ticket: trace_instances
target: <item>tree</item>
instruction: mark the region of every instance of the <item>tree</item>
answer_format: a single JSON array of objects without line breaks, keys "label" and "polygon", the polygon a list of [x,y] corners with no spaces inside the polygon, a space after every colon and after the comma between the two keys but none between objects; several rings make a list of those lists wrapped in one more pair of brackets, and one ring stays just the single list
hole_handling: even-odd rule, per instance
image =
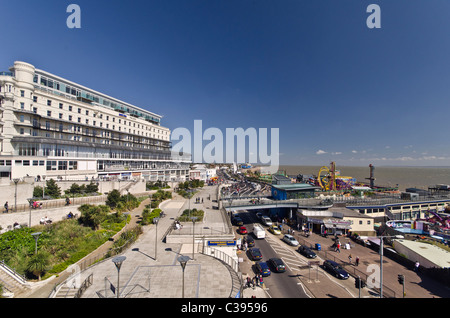
[{"label": "tree", "polygon": [[78,209],[81,213],[79,220],[81,223],[94,229],[94,230],[98,229],[99,225],[104,221],[107,216],[109,212],[109,208],[106,206],[99,206],[84,204]]},{"label": "tree", "polygon": [[86,193],[94,193],[98,192],[98,186],[96,182],[95,184],[92,180],[89,185],[86,186]]},{"label": "tree", "polygon": [[33,192],[33,197],[43,197],[43,188],[39,186],[35,186],[37,187],[34,187]]},{"label": "tree", "polygon": [[45,191],[46,195],[48,195],[53,198],[59,198],[61,195],[61,190],[59,186],[56,183],[54,179],[49,179],[51,180],[47,180],[46,185]]},{"label": "tree", "polygon": [[27,271],[35,276],[38,276],[38,279],[41,280],[41,276],[47,269],[50,263],[50,254],[44,251],[40,251],[34,255],[28,260],[27,267]]},{"label": "tree", "polygon": [[106,202],[105,202],[107,206],[108,206],[112,209],[116,208],[116,207],[119,202],[121,198],[120,192],[116,189],[114,189],[108,194]]}]

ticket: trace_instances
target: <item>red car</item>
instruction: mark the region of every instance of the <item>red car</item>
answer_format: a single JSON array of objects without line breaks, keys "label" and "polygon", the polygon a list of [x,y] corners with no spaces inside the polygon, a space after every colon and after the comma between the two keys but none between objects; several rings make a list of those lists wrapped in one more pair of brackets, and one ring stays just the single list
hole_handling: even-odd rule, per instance
[{"label": "red car", "polygon": [[244,226],[239,227],[239,230],[238,230],[240,234],[246,234],[248,233],[246,227]]}]

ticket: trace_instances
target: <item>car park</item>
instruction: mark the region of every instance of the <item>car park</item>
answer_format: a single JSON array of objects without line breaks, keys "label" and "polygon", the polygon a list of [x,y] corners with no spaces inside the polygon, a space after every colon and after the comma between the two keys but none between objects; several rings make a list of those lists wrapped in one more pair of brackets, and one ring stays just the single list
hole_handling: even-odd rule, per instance
[{"label": "car park", "polygon": [[260,250],[261,249],[253,247],[255,248],[250,248],[249,251],[250,258],[254,261],[258,261],[262,259],[262,255]]},{"label": "car park", "polygon": [[340,265],[333,261],[329,260],[325,260],[323,264],[323,268],[336,277],[340,279],[348,279],[349,277],[349,275]]},{"label": "car park", "polygon": [[248,233],[246,227],[244,226],[240,226],[238,230],[238,231],[241,235],[246,234]]},{"label": "car park", "polygon": [[279,273],[284,272],[286,271],[286,267],[283,261],[279,258],[272,258],[268,260],[268,262],[270,265],[274,270],[274,271]]},{"label": "car park", "polygon": [[315,258],[317,257],[316,253],[315,253],[308,247],[304,245],[302,245],[298,247],[297,251],[304,256],[308,258]]},{"label": "car park", "polygon": [[278,226],[274,225],[273,225],[269,227],[269,232],[273,233],[271,234],[280,235],[281,233],[281,232]]},{"label": "car park", "polygon": [[262,275],[260,276],[266,277],[271,275],[271,271],[267,263],[265,262],[259,262],[255,264],[256,273]]},{"label": "car park", "polygon": [[288,244],[292,246],[298,246],[299,244],[297,240],[291,235],[289,234],[285,234],[282,240]]}]

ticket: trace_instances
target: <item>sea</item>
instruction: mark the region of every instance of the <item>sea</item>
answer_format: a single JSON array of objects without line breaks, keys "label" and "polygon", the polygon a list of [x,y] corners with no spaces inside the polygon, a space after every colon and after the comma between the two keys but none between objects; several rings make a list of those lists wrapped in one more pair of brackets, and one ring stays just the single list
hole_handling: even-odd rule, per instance
[{"label": "sea", "polygon": [[[398,187],[402,191],[408,188],[428,189],[428,187],[433,187],[440,184],[450,185],[450,167],[415,167],[409,166],[405,167],[381,166],[375,166],[373,173],[375,180],[373,185],[383,187]],[[336,170],[339,171],[341,176],[353,177],[359,182],[368,184],[369,180],[365,179],[370,176],[370,170],[369,166],[365,167],[357,166],[340,166],[336,165]],[[322,166],[306,166],[280,165],[279,170],[285,171],[287,175],[318,175],[319,171]]]}]

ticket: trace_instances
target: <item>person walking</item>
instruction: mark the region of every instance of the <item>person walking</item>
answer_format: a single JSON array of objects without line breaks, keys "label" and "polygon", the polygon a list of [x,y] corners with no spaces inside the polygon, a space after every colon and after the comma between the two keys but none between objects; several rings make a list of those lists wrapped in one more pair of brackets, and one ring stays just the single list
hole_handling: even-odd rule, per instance
[{"label": "person walking", "polygon": [[420,264],[418,261],[415,263],[414,270],[416,272],[418,272]]},{"label": "person walking", "polygon": [[352,257],[351,253],[348,257],[349,261],[349,264],[352,265]]},{"label": "person walking", "polygon": [[359,264],[359,257],[357,256],[355,260],[355,266],[358,266]]},{"label": "person walking", "polygon": [[5,211],[3,212],[8,213],[9,209],[8,201],[6,201],[6,203],[4,205]]}]

